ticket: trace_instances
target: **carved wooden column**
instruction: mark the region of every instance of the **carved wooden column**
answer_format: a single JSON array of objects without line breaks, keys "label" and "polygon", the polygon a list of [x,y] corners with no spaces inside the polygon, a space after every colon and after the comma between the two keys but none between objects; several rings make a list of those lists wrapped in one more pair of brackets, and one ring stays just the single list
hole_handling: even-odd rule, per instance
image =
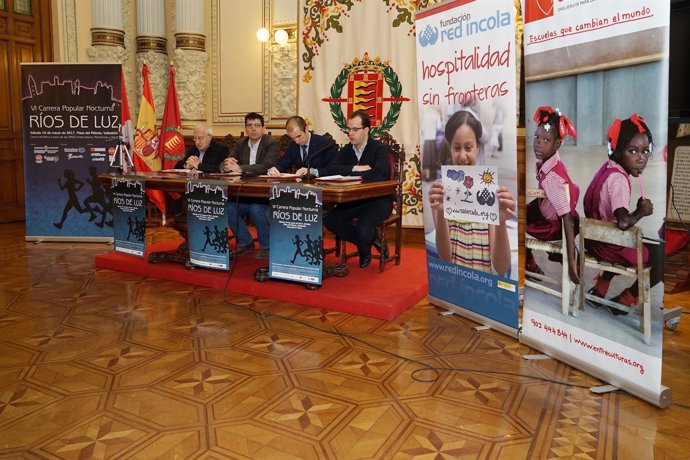
[{"label": "carved wooden column", "polygon": [[208,57],[205,47],[205,31],[203,3],[196,0],[177,0],[175,7],[175,35],[176,47],[174,53],[176,69],[176,85],[181,116],[182,120],[206,120],[207,116],[206,107],[206,82]]},{"label": "carved wooden column", "polygon": [[[165,37],[165,5],[164,0],[137,0],[137,34],[136,38],[137,50],[137,69],[141,69],[146,60],[150,72],[149,76],[157,117],[162,117],[169,76],[169,64],[167,52],[167,41]],[[138,71],[138,91],[142,90],[143,78]]]}]

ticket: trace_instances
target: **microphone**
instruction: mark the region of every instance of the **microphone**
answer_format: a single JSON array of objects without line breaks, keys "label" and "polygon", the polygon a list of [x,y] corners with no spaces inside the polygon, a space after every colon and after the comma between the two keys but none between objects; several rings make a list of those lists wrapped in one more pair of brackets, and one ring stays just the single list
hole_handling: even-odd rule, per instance
[{"label": "microphone", "polygon": [[334,140],[329,143],[329,144],[316,151],[315,153],[311,155],[307,155],[307,160],[306,164],[307,172],[306,176],[307,180],[309,180],[311,176],[310,169],[311,160],[316,157],[320,155],[334,147],[338,147]]}]

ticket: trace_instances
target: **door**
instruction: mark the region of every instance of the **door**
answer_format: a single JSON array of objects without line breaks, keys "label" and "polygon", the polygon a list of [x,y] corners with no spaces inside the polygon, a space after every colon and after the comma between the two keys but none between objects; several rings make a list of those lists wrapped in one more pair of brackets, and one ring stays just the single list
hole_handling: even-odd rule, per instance
[{"label": "door", "polygon": [[20,63],[25,62],[44,62],[52,60],[53,53],[51,41],[52,35],[50,1],[36,0],[0,0],[0,223],[20,221],[24,220],[24,179],[22,133]]}]

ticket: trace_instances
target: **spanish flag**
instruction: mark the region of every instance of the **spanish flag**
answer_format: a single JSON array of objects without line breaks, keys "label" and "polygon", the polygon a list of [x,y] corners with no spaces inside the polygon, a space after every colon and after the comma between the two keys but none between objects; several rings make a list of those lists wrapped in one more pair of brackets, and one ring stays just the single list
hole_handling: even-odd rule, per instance
[{"label": "spanish flag", "polygon": [[[138,172],[157,171],[161,169],[161,160],[158,154],[158,150],[159,138],[156,129],[156,118],[153,98],[149,78],[149,71],[145,62],[142,69],[143,81],[143,90],[140,108],[134,136],[134,151],[133,162]],[[166,210],[164,192],[156,190],[148,190],[147,194],[150,200],[160,209],[164,216]]]}]

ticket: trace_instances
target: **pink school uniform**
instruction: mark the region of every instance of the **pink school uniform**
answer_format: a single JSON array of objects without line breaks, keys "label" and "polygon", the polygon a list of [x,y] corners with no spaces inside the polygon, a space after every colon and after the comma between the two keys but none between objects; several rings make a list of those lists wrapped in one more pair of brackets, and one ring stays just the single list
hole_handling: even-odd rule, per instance
[{"label": "pink school uniform", "polygon": [[[537,177],[539,188],[544,190],[546,198],[537,199],[538,208],[532,206],[528,214],[526,229],[527,233],[540,240],[547,241],[558,240],[562,238],[562,216],[570,212],[575,222],[580,218],[575,209],[579,196],[579,187],[573,182],[568,173],[567,168],[561,160],[558,152],[542,163],[538,162],[536,166]],[[568,186],[570,197],[569,201],[565,191],[564,183]]]},{"label": "pink school uniform", "polygon": [[[631,196],[631,178],[619,163],[609,159],[600,168],[594,176],[585,194],[583,201],[584,212],[586,217],[610,222],[618,223],[613,211],[622,207],[629,208]],[[587,241],[587,249],[591,251],[599,258],[608,262],[626,265],[633,265],[637,263],[637,251],[633,248],[625,248],[620,246],[592,241]],[[647,247],[643,247],[643,262],[647,263],[649,255]]]}]

